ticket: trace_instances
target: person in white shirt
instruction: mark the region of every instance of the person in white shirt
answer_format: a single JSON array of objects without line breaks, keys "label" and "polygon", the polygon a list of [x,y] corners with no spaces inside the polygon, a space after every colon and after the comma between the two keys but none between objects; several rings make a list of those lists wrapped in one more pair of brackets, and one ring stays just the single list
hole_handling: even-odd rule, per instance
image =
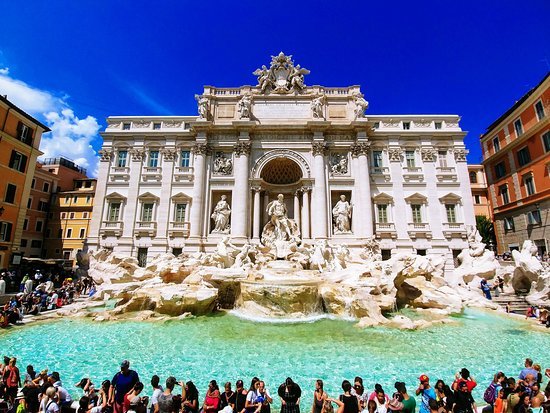
[{"label": "person in white shirt", "polygon": [[49,387],[46,391],[44,396],[41,401],[40,406],[40,413],[59,413],[60,409],[57,403],[58,398],[57,391],[55,387]]}]

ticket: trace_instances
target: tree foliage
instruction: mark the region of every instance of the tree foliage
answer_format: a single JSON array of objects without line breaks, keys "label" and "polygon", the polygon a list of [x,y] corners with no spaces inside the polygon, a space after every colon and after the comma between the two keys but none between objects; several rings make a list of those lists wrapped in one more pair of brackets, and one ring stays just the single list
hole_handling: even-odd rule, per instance
[{"label": "tree foliage", "polygon": [[496,236],[494,230],[494,225],[492,221],[487,217],[483,215],[476,215],[476,226],[479,233],[482,238],[482,241],[488,246],[492,240],[493,245],[496,245]]}]

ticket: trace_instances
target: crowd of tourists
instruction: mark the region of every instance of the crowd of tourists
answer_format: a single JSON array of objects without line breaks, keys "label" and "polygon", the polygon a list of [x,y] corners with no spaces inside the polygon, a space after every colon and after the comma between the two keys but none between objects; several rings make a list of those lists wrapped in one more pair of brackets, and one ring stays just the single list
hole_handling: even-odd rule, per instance
[{"label": "crowd of tourists", "polygon": [[[5,358],[0,367],[0,411],[10,413],[216,413],[270,413],[274,397],[279,397],[282,413],[335,413],[375,413],[473,413],[479,410],[471,392],[479,385],[465,367],[447,384],[441,379],[433,381],[425,374],[420,375],[415,389],[409,393],[404,382],[396,381],[391,392],[386,392],[380,384],[375,384],[372,391],[367,389],[361,377],[355,377],[353,381],[344,380],[341,385],[342,391],[338,397],[330,397],[325,390],[323,380],[318,380],[314,383],[312,405],[301,404],[303,392],[299,384],[288,378],[279,385],[275,394],[271,394],[264,382],[255,376],[246,390],[242,380],[236,380],[234,391],[230,382],[225,383],[221,390],[216,380],[209,381],[205,396],[200,398],[198,389],[192,381],[181,381],[172,376],[167,378],[162,387],[159,375],[152,376],[147,391],[137,372],[130,368],[130,364],[126,359],[121,363],[120,369],[111,380],[104,380],[97,387],[88,376],[75,384],[82,396],[74,400],[66,386],[62,381],[59,373],[46,370],[37,373],[32,366],[27,366],[24,376],[19,372],[16,358]],[[550,368],[543,375],[540,366],[526,358],[524,367],[517,377],[508,377],[502,372],[497,372],[483,393],[482,413],[550,413],[550,383],[542,391],[541,386],[545,375],[550,378]],[[151,397],[143,396],[147,392]]]},{"label": "crowd of tourists", "polygon": [[[0,327],[6,327],[9,325],[15,325],[21,322],[26,314],[36,315],[44,311],[57,309],[73,302],[76,297],[82,294],[88,294],[94,291],[95,286],[92,277],[87,277],[79,280],[75,280],[71,277],[61,278],[51,273],[42,274],[41,270],[36,270],[33,276],[26,275],[20,280],[17,293],[13,294],[9,300],[0,308]],[[8,282],[12,283],[12,278],[9,273],[3,272],[0,275],[0,294],[4,294],[5,287]]]}]

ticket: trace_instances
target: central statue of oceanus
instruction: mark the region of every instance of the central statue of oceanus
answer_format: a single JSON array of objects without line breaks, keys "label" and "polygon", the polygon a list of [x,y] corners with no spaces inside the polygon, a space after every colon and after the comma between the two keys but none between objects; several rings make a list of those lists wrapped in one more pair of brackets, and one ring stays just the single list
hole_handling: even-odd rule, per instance
[{"label": "central statue of oceanus", "polygon": [[299,227],[294,220],[288,218],[288,212],[285,204],[283,195],[279,194],[276,200],[271,201],[266,207],[269,220],[264,227],[262,232],[261,239],[262,244],[276,250],[275,255],[279,258],[285,258],[291,252],[291,248],[301,243]]}]

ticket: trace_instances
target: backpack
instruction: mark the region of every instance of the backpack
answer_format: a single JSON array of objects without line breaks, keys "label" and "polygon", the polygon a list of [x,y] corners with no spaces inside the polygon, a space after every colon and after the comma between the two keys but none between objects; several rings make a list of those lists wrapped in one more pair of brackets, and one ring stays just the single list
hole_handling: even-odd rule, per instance
[{"label": "backpack", "polygon": [[495,383],[491,383],[487,388],[484,393],[483,397],[484,401],[492,405],[495,401],[497,396],[496,389],[496,385]]}]

